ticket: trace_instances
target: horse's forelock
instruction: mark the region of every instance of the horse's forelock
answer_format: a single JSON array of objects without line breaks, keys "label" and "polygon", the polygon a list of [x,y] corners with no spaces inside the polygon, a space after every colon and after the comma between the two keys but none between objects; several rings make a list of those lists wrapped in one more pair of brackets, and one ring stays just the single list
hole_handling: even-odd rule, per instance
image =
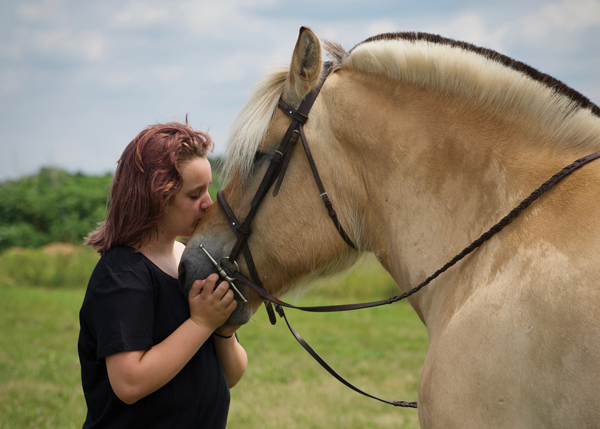
[{"label": "horse's forelock", "polygon": [[230,177],[234,171],[238,170],[242,177],[246,175],[251,168],[257,148],[266,136],[279,99],[283,91],[289,69],[288,67],[282,67],[272,71],[256,85],[249,100],[234,120],[228,140],[227,154],[223,169],[225,176]]}]

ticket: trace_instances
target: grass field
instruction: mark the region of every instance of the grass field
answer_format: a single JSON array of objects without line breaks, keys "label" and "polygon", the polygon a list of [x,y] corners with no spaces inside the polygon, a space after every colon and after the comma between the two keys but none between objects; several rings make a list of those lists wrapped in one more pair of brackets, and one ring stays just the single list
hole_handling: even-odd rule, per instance
[{"label": "grass field", "polygon": [[[83,285],[75,284],[83,274],[75,272],[93,268],[94,256],[79,248],[68,255],[36,252],[18,258],[9,251],[0,256],[0,428],[20,428],[29,427],[62,428],[81,427],[86,411],[80,383],[76,344],[78,333],[78,313],[84,292]],[[290,334],[281,318],[275,327],[270,325],[262,308],[247,325],[239,330],[239,336],[249,355],[249,367],[243,379],[233,390],[228,428],[418,428],[417,410],[401,409],[365,398],[343,386],[312,360]],[[403,302],[375,309],[325,315],[286,311],[293,325],[338,372],[364,390],[387,399],[416,400],[418,382],[428,343],[425,329],[410,306]],[[358,263],[349,273],[321,282],[297,302],[306,306],[380,299],[395,294],[393,281],[373,260]],[[66,276],[56,266],[70,266],[69,283],[56,280],[56,276]],[[19,270],[11,265],[15,260],[29,273],[27,278],[14,279]],[[37,267],[55,272],[36,273],[25,265],[35,261],[38,265],[42,259],[46,262]],[[42,287],[29,279],[37,279],[46,285]]]}]

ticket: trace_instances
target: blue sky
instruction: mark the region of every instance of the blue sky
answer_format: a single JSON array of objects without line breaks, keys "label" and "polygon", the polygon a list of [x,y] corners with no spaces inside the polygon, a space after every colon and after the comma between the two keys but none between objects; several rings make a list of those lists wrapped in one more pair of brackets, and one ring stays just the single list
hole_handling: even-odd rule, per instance
[{"label": "blue sky", "polygon": [[309,26],[321,37],[339,42],[347,49],[375,34],[393,31],[420,31],[429,32],[491,48],[554,76],[600,105],[600,0],[564,0],[445,1],[331,0],[294,2],[283,0],[37,0],[2,0],[0,9],[0,182],[35,172],[42,166],[58,166],[74,172],[97,173],[113,171],[123,149],[136,134],[149,124],[174,120],[183,121],[187,113],[191,126],[211,133],[216,143],[216,153],[223,153],[230,123],[247,98],[252,86],[270,66],[288,64],[300,26]]}]

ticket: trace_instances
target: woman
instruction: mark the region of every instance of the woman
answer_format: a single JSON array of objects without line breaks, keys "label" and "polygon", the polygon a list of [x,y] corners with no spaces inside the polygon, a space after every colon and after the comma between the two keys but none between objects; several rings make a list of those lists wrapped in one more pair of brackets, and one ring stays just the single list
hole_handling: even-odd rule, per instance
[{"label": "woman", "polygon": [[209,136],[182,124],[171,123],[148,127],[128,145],[119,161],[111,187],[107,217],[97,230],[90,234],[86,242],[102,255],[91,277],[80,313],[80,333],[78,345],[83,387],[88,410],[84,428],[151,427],[185,428],[190,427],[215,428],[225,427],[229,405],[229,390],[241,379],[247,364],[247,355],[234,334],[238,326],[223,325],[237,305],[225,281],[214,288],[219,277],[215,274],[195,282],[187,299],[179,291],[177,279],[179,261],[185,246],[175,238],[190,236],[212,201],[207,190],[213,176],[205,153],[212,143]]}]

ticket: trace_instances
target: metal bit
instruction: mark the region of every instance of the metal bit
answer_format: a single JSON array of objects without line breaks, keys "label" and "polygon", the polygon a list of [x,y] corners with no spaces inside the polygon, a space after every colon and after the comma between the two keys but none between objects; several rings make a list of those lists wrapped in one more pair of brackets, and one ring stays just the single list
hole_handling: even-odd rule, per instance
[{"label": "metal bit", "polygon": [[243,302],[247,302],[247,299],[241,293],[233,283],[235,279],[232,277],[228,276],[224,269],[221,266],[220,262],[218,262],[211,256],[203,245],[204,244],[200,244],[199,246],[201,250],[202,250],[217,269],[217,273],[224,281],[228,282],[229,286],[236,292],[243,301]]}]

